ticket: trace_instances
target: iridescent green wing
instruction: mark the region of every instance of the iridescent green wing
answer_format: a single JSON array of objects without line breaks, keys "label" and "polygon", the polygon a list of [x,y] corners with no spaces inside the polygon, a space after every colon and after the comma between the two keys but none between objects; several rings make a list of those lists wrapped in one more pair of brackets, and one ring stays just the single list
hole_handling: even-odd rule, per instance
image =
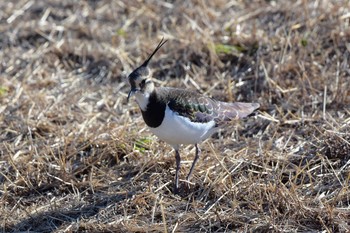
[{"label": "iridescent green wing", "polygon": [[196,92],[180,89],[170,88],[166,88],[167,92],[167,102],[170,109],[176,112],[180,115],[189,118],[192,122],[196,122],[205,123],[214,120],[218,124],[232,120],[238,118],[242,118],[247,116],[254,112],[258,107],[259,109],[259,104],[255,103],[243,103],[239,102],[233,103],[229,103],[217,101],[211,98],[203,96]]},{"label": "iridescent green wing", "polygon": [[193,122],[198,122],[205,123],[210,121],[214,119],[215,115],[214,113],[213,115],[213,105],[211,102],[214,101],[209,99],[209,98],[196,95],[187,96],[181,95],[179,95],[175,97],[177,98],[172,98],[168,103],[169,108],[174,111],[176,112],[180,115],[188,118]]}]

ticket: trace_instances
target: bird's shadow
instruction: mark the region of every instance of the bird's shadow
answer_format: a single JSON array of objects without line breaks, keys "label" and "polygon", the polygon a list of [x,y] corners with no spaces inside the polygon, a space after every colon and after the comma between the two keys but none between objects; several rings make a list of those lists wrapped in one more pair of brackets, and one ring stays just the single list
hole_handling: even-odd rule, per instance
[{"label": "bird's shadow", "polygon": [[37,232],[48,233],[56,231],[60,226],[66,223],[76,222],[80,219],[84,218],[88,218],[98,214],[100,210],[101,210],[112,204],[117,204],[121,202],[131,198],[134,194],[134,192],[129,192],[129,193],[114,195],[99,197],[89,205],[81,204],[76,205],[71,207],[70,209],[64,208],[53,210],[43,212],[38,214],[32,215],[12,225],[8,225],[2,229],[6,232]]}]

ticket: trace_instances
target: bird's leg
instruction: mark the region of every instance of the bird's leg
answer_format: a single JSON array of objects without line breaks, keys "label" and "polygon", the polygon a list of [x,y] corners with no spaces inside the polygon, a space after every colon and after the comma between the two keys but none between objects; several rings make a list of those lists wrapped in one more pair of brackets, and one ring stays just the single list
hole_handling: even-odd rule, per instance
[{"label": "bird's leg", "polygon": [[197,144],[195,144],[196,152],[195,157],[193,161],[192,165],[188,174],[186,178],[186,179],[188,182],[190,178],[196,163],[199,157],[200,151],[201,153],[200,149],[199,149]]},{"label": "bird's leg", "polygon": [[179,174],[180,166],[181,158],[179,153],[178,150],[175,150],[176,166],[175,182],[174,189],[174,193],[176,194],[178,193],[179,183]]}]

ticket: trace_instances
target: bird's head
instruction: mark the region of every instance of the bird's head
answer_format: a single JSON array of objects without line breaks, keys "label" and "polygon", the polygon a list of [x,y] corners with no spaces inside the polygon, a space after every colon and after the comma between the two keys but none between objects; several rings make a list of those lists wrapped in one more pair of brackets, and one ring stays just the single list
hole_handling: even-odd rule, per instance
[{"label": "bird's head", "polygon": [[134,95],[136,96],[137,101],[141,108],[141,104],[140,102],[144,99],[148,99],[149,95],[153,92],[154,88],[154,84],[151,78],[151,71],[148,67],[149,62],[155,54],[167,41],[167,40],[162,39],[156,48],[153,52],[143,64],[137,68],[128,76],[128,80],[131,88],[128,95],[127,100]]}]

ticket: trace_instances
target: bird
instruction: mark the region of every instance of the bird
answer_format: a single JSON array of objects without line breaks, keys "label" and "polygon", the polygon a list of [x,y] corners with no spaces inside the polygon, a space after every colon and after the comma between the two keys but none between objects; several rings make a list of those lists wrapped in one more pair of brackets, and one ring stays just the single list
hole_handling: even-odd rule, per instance
[{"label": "bird", "polygon": [[189,181],[200,155],[200,151],[198,144],[210,137],[221,128],[228,124],[234,120],[244,118],[254,113],[260,107],[259,103],[250,103],[236,102],[232,103],[219,101],[201,94],[192,90],[169,87],[156,87],[153,80],[152,70],[148,66],[152,58],[157,52],[167,41],[163,37],[155,49],[143,63],[129,74],[128,79],[130,86],[130,90],[127,97],[127,103],[131,97],[134,97],[140,109],[144,121],[152,133],[156,135],[161,140],[169,144],[175,151],[175,158],[176,164],[175,175],[175,179],[173,191],[175,194],[179,193],[179,173],[181,161],[179,150],[181,145],[188,145],[193,144],[195,147],[195,156],[186,179]]}]

